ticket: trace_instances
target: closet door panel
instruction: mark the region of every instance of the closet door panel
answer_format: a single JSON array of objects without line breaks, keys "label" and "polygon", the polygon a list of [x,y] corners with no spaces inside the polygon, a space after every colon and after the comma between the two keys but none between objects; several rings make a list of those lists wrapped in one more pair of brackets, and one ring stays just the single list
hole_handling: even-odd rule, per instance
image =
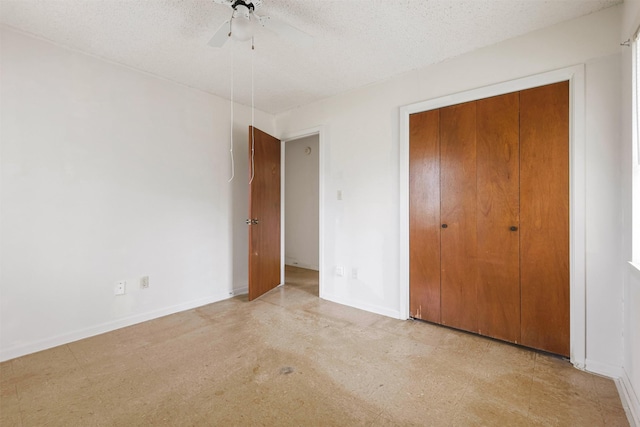
[{"label": "closet door panel", "polygon": [[474,332],[478,331],[477,285],[476,190],[476,102],[470,102],[440,109],[441,174],[441,220],[442,224],[441,233],[441,312],[442,324]]},{"label": "closet door panel", "polygon": [[477,101],[477,234],[478,256],[478,333],[511,342],[520,342],[519,219],[519,96],[517,92]]},{"label": "closet door panel", "polygon": [[439,135],[439,109],[410,115],[409,203],[410,227],[410,315],[415,318],[440,323],[440,317],[440,158]]},{"label": "closet door panel", "polygon": [[570,345],[569,314],[569,95],[568,81],[522,91],[520,97],[521,144],[520,148],[521,176],[521,226],[520,230],[521,248],[521,332],[524,345],[562,355],[569,356]]}]

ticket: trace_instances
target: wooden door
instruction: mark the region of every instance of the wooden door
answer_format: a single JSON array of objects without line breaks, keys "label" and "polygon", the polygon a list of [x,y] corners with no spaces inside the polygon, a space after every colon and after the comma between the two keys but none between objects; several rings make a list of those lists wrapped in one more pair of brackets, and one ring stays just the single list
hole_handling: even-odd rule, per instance
[{"label": "wooden door", "polygon": [[281,206],[281,174],[280,170],[281,156],[281,141],[258,129],[250,126],[249,131],[249,162],[250,166],[249,205],[249,218],[253,223],[249,225],[249,301],[257,298],[280,284],[281,250],[280,214]]},{"label": "wooden door", "polygon": [[409,198],[410,222],[409,226],[410,264],[410,315],[414,318],[440,323],[440,235],[441,231],[440,214],[440,177],[439,110],[434,110],[410,115],[410,160],[409,165],[410,183]]},{"label": "wooden door", "polygon": [[477,283],[477,242],[476,213],[477,207],[476,192],[476,102],[470,102],[440,109],[440,175],[441,211],[441,316],[442,324],[474,332],[478,330]]},{"label": "wooden door", "polygon": [[478,272],[478,330],[480,334],[512,342],[520,342],[520,293],[519,258],[519,94],[516,92],[477,101],[477,125],[476,129],[477,147],[477,218]]},{"label": "wooden door", "polygon": [[569,133],[568,82],[555,84],[410,115],[410,189],[410,313],[412,317],[450,326],[562,355],[569,356]]},{"label": "wooden door", "polygon": [[569,356],[570,347],[569,302],[569,89],[568,81],[522,91],[520,95],[520,180],[521,202],[520,216],[521,262],[521,298],[522,343],[527,346],[562,355]]}]

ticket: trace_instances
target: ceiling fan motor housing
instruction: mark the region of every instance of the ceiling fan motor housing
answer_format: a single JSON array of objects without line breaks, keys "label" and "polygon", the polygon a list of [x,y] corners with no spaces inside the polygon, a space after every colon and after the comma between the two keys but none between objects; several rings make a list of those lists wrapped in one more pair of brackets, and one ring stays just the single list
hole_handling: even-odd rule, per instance
[{"label": "ceiling fan motor housing", "polygon": [[231,7],[236,11],[238,6],[243,6],[245,7],[252,12],[253,11],[255,10],[255,6],[254,6],[253,2],[246,2],[243,0],[236,0],[232,5]]}]

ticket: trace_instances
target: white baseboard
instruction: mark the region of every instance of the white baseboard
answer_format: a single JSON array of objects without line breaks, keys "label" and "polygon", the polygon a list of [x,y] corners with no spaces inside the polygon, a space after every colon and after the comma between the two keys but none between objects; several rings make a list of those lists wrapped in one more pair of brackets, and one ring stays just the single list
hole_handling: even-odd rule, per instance
[{"label": "white baseboard", "polygon": [[248,286],[243,286],[245,287],[234,288],[232,292],[233,296],[241,295],[245,295],[248,294]]},{"label": "white baseboard", "polygon": [[228,293],[224,293],[211,296],[144,313],[134,315],[107,322],[86,328],[62,334],[52,337],[7,348],[0,349],[0,361],[4,361],[69,343],[136,324],[172,314],[188,310],[227,299],[234,295]]},{"label": "white baseboard", "polygon": [[632,386],[630,379],[625,370],[622,368],[622,375],[618,378],[615,381],[622,403],[631,427],[640,427],[640,400],[639,396]]},{"label": "white baseboard", "polygon": [[587,358],[585,362],[584,370],[596,374],[614,379],[622,377],[623,372],[622,368],[618,366],[615,366],[591,360]]},{"label": "white baseboard", "polygon": [[387,308],[374,305],[360,303],[344,299],[331,294],[323,293],[321,296],[323,299],[344,305],[373,313],[378,314],[397,319],[401,319],[399,310],[392,310]]},{"label": "white baseboard", "polygon": [[319,266],[314,264],[310,264],[302,263],[297,261],[295,262],[285,262],[285,265],[288,266],[302,268],[317,271],[319,271]]}]

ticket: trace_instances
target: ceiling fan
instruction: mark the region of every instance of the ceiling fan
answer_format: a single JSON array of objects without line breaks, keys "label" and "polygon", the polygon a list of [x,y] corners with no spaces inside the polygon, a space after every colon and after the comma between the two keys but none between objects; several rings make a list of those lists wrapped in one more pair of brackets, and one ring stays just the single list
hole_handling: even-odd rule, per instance
[{"label": "ceiling fan", "polygon": [[292,26],[282,21],[266,16],[260,16],[254,11],[262,6],[263,0],[212,0],[216,3],[230,7],[232,10],[231,18],[223,23],[207,44],[212,47],[223,47],[228,40],[232,38],[238,41],[245,41],[251,39],[254,35],[255,30],[258,25],[266,28],[281,36],[288,38],[298,44],[305,45],[309,44],[312,40],[311,36]]}]

